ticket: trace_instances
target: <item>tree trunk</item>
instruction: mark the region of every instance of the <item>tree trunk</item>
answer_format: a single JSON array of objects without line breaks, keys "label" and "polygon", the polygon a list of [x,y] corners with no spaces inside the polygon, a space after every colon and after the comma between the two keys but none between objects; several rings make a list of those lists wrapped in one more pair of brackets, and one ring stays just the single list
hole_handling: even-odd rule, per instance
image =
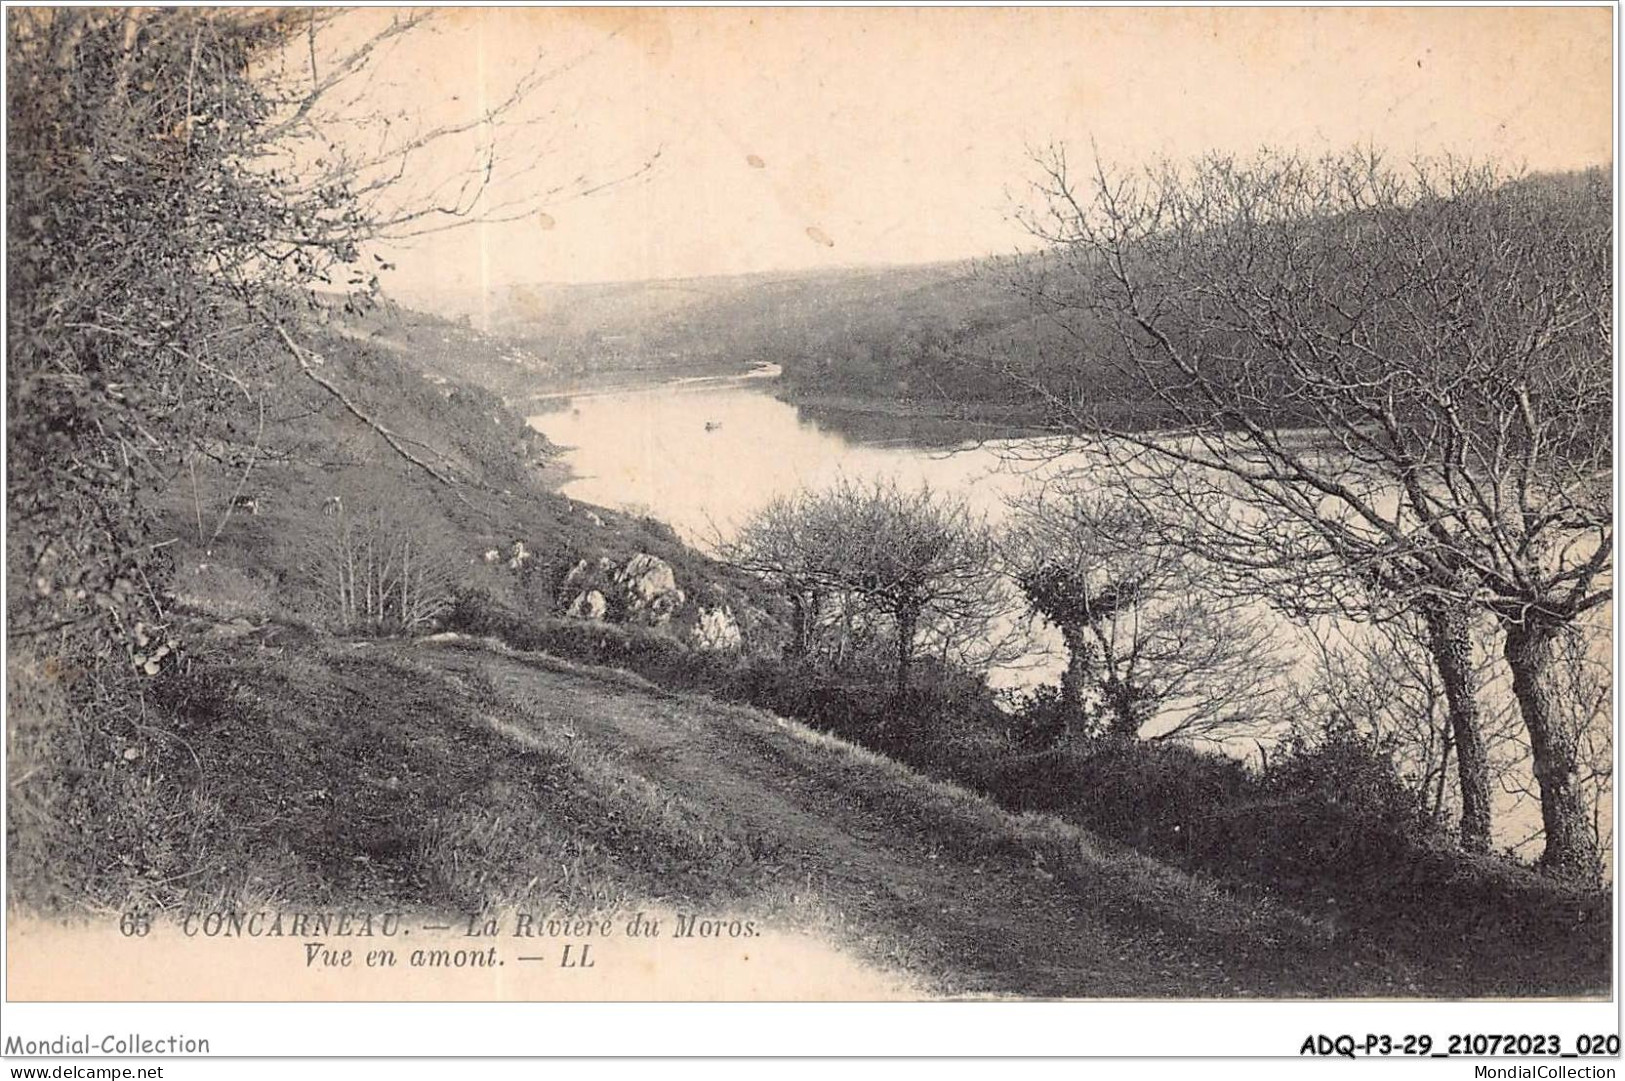
[{"label": "tree trunk", "polygon": [[1093,661],[1092,651],[1082,628],[1062,626],[1061,631],[1068,653],[1068,664],[1061,677],[1061,694],[1069,729],[1085,720],[1085,690],[1088,684]]},{"label": "tree trunk", "polygon": [[840,594],[838,599],[840,618],[840,627],[836,650],[835,662],[836,671],[846,672],[853,662],[854,650],[854,618],[855,604],[851,594]]},{"label": "tree trunk", "polygon": [[400,573],[399,578],[398,617],[402,633],[411,634],[412,625],[409,613],[410,589],[410,540],[408,536],[402,540]]},{"label": "tree trunk", "polygon": [[919,616],[919,610],[912,606],[906,606],[897,611],[897,654],[895,691],[897,699],[901,701],[906,694],[908,689],[914,642]]},{"label": "tree trunk", "polygon": [[1550,680],[1553,644],[1561,626],[1529,614],[1520,622],[1505,621],[1505,656],[1512,674],[1513,687],[1530,740],[1534,772],[1540,791],[1546,845],[1538,864],[1546,873],[1567,878],[1588,878],[1595,875],[1598,865],[1597,841],[1588,830],[1584,802],[1577,775],[1576,734],[1554,710]]},{"label": "tree trunk", "polygon": [[1471,645],[1471,617],[1469,609],[1440,602],[1425,603],[1423,613],[1428,628],[1430,652],[1444,688],[1457,761],[1462,803],[1460,842],[1463,850],[1480,853],[1489,851],[1491,832],[1490,785],[1486,750],[1482,734]]},{"label": "tree trunk", "polygon": [[1448,716],[1443,727],[1441,757],[1434,785],[1433,804],[1429,816],[1435,824],[1439,824],[1444,814],[1446,785],[1453,751],[1453,731]]},{"label": "tree trunk", "polygon": [[788,648],[788,655],[790,660],[800,660],[806,657],[809,645],[809,615],[806,601],[799,589],[789,593],[792,610],[792,635]]}]

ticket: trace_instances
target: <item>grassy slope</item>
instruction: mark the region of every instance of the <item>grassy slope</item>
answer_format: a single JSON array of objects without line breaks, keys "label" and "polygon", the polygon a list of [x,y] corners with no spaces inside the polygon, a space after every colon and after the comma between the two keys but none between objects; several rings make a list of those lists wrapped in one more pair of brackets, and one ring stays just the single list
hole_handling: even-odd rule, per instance
[{"label": "grassy slope", "polygon": [[[928,780],[893,762],[762,712],[661,691],[632,676],[471,642],[262,641],[252,635],[225,647],[208,662],[221,691],[185,707],[185,738],[204,778],[197,795],[210,878],[228,899],[395,903],[453,913],[503,905],[607,909],[630,904],[757,915],[779,925],[809,928],[940,993],[1066,996],[1302,996],[1508,993],[1490,973],[1430,972],[1342,937],[1335,927],[1257,898],[1243,898],[1135,853],[1109,850],[1084,831],[1047,815],[1011,813],[956,787]],[[1573,990],[1594,990],[1594,977],[1575,973]]]},{"label": "grassy slope", "polygon": [[[504,343],[445,321],[389,307],[377,307],[301,328],[301,335],[326,354],[329,375],[362,410],[397,434],[416,455],[459,482],[443,486],[393,452],[382,439],[321,389],[299,379],[285,379],[271,395],[260,445],[249,451],[257,420],[251,413],[238,421],[241,443],[223,464],[204,458],[155,498],[163,517],[161,534],[177,567],[171,584],[179,614],[204,618],[288,619],[319,624],[330,615],[328,583],[312,579],[312,555],[334,528],[323,512],[330,497],[341,496],[354,512],[379,503],[405,513],[414,528],[460,567],[458,584],[485,589],[527,613],[546,615],[571,599],[555,595],[558,582],[577,561],[609,558],[620,564],[642,552],[667,560],[694,605],[730,604],[743,623],[774,601],[756,580],[720,566],[681,544],[669,527],[650,519],[581,504],[552,490],[564,474],[557,452],[501,394],[530,370],[512,359]],[[524,576],[509,572],[504,563],[518,541],[534,556]],[[232,498],[240,493],[259,502],[256,512],[232,511]],[[486,566],[482,556],[494,548],[503,559]],[[675,630],[684,631],[695,613],[684,611]],[[246,478],[239,460],[254,459]]]}]

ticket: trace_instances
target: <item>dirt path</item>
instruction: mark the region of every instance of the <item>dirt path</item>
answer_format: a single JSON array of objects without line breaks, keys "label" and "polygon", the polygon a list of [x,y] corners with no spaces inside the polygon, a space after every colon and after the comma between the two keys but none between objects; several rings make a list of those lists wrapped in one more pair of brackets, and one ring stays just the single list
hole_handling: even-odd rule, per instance
[{"label": "dirt path", "polygon": [[1412,975],[1396,960],[1342,947],[1326,928],[1271,903],[1241,898],[1133,854],[1107,851],[1079,830],[1044,816],[1014,816],[958,789],[926,780],[902,767],[765,714],[579,671],[548,660],[421,645],[410,656],[458,679],[477,681],[495,695],[494,724],[588,741],[622,770],[721,811],[728,827],[772,853],[741,892],[812,904],[834,924],[834,933],[867,956],[905,966],[949,993],[1093,997],[1271,997],[1415,994]]}]

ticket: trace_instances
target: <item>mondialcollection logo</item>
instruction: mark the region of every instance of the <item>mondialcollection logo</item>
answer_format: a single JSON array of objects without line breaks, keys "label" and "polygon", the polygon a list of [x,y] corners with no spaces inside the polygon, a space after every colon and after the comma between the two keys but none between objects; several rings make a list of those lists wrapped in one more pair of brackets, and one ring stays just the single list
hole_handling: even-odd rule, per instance
[{"label": "mondialcollection logo", "polygon": [[211,1053],[209,1039],[179,1035],[149,1037],[138,1033],[94,1035],[88,1034],[60,1034],[50,1038],[28,1039],[13,1035],[6,1038],[3,1053],[8,1056],[72,1056],[107,1055],[116,1056],[157,1055],[205,1055]]}]

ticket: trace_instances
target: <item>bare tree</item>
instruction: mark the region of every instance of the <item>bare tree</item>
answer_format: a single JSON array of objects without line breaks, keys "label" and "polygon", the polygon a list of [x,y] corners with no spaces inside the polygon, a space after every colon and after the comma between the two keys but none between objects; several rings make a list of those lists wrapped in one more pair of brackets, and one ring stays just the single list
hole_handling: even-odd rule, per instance
[{"label": "bare tree", "polygon": [[772,500],[743,524],[732,539],[717,544],[718,555],[740,568],[778,583],[791,607],[791,634],[785,649],[787,659],[801,661],[815,654],[824,621],[832,608],[840,612],[849,626],[851,606],[844,594],[843,533],[833,500],[821,499],[804,490]]},{"label": "bare tree", "polygon": [[1489,805],[1468,633],[1474,608],[1497,616],[1542,793],[1546,869],[1569,874],[1594,865],[1575,782],[1575,746],[1552,711],[1550,657],[1560,630],[1611,597],[1611,229],[1607,178],[1509,183],[1491,169],[1447,163],[1394,169],[1373,151],[1315,160],[1267,151],[1250,162],[1219,156],[1131,173],[1096,167],[1080,186],[1060,152],[1048,159],[1033,230],[1053,247],[1029,295],[1091,350],[1085,360],[1125,376],[1165,423],[1151,429],[1106,422],[1099,403],[1065,385],[1042,387],[1060,425],[1118,464],[1126,487],[1174,517],[1186,545],[1285,606],[1306,610],[1411,610],[1423,615],[1450,705],[1463,797],[1463,840],[1471,848],[1488,844]]},{"label": "bare tree", "polygon": [[928,488],[906,491],[890,480],[864,484],[844,479],[825,491],[799,493],[771,504],[746,524],[722,554],[736,565],[779,581],[789,596],[795,616],[791,653],[806,657],[832,608],[836,625],[846,629],[874,614],[886,618],[892,632],[894,689],[900,697],[909,686],[912,665],[920,648],[939,650],[944,657],[982,667],[1007,657],[1012,635],[999,627],[1010,605],[1001,590],[988,529],[963,501],[938,495]]},{"label": "bare tree", "polygon": [[1003,532],[1002,561],[1032,606],[1059,630],[1069,654],[1061,694],[1074,723],[1086,724],[1093,707],[1105,710],[1107,734],[1117,737],[1221,741],[1234,736],[1267,734],[1277,721],[1276,682],[1286,669],[1270,640],[1263,613],[1203,587],[1201,569],[1186,552],[1151,542],[1140,508],[1107,492],[1085,493],[1073,481],[1060,487],[1037,487],[1018,502],[1017,515]]},{"label": "bare tree", "polygon": [[[1311,641],[1310,658],[1293,683],[1289,695],[1296,724],[1313,726],[1334,713],[1344,718],[1359,732],[1392,749],[1396,770],[1415,788],[1430,819],[1443,827],[1460,809],[1459,792],[1449,785],[1456,751],[1448,696],[1432,656],[1432,644],[1424,620],[1413,614],[1402,614],[1375,624],[1337,618],[1312,620],[1307,635]],[[1507,786],[1528,770],[1527,747],[1519,741],[1520,724],[1512,701],[1497,701],[1493,692],[1500,675],[1493,648],[1494,626],[1481,615],[1472,628],[1474,682],[1485,700],[1479,713],[1491,789]]]},{"label": "bare tree", "polygon": [[431,629],[435,620],[449,608],[460,569],[458,558],[440,542],[430,520],[421,515],[404,491],[380,491],[375,479],[366,491],[356,490],[330,500],[319,518],[313,516],[310,536],[299,539],[308,585],[337,626],[344,631],[415,634]]}]

